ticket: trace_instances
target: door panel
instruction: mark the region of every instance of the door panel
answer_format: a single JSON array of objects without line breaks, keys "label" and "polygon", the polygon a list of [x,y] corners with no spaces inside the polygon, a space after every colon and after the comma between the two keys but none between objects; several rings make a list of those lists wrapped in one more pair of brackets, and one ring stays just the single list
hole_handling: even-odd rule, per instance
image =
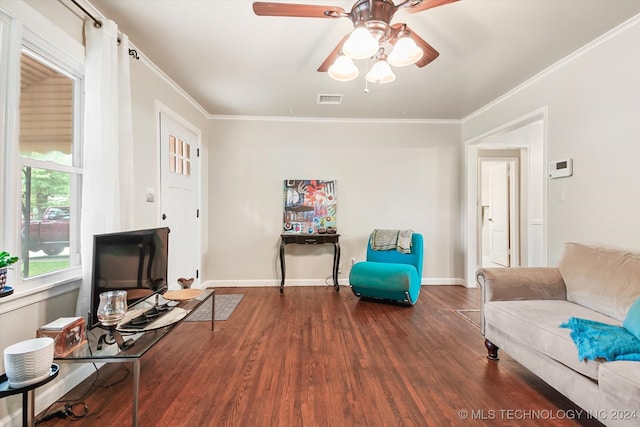
[{"label": "door panel", "polygon": [[509,230],[509,166],[507,162],[497,162],[490,165],[489,179],[490,181],[490,208],[491,210],[489,222],[489,242],[490,258],[491,262],[507,267],[510,265],[509,252],[509,240],[510,242]]},{"label": "door panel", "polygon": [[190,131],[163,112],[160,117],[161,151],[161,205],[163,225],[168,226],[171,230],[169,238],[169,262],[168,281],[171,288],[178,288],[177,279],[181,277],[190,278],[196,278],[194,285],[198,284],[197,272],[199,268],[199,219],[197,214],[198,210],[198,182],[197,178],[198,164],[197,149],[198,139],[197,135]]}]

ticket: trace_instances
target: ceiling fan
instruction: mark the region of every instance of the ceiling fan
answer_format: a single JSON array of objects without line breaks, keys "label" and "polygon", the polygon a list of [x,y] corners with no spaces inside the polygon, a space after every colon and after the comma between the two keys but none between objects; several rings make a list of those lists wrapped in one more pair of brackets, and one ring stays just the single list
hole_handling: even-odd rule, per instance
[{"label": "ceiling fan", "polygon": [[414,13],[455,2],[459,0],[405,0],[396,5],[392,0],[358,0],[352,7],[350,12],[346,12],[343,8],[334,6],[296,4],[265,2],[253,2],[253,9],[256,15],[261,16],[328,18],[349,18],[354,26],[354,31],[343,38],[320,66],[318,72],[328,72],[331,77],[337,80],[346,81],[354,79],[360,73],[352,60],[371,58],[376,60],[365,78],[369,81],[376,83],[386,83],[394,80],[395,76],[388,65],[401,66],[413,64],[422,68],[437,58],[440,53],[403,23],[390,24],[392,19],[397,11],[401,9]]}]

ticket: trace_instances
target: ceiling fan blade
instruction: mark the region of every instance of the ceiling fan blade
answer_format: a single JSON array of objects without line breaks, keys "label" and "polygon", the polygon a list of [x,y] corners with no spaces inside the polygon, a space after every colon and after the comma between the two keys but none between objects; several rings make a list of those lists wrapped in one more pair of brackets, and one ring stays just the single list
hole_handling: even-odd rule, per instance
[{"label": "ceiling fan blade", "polygon": [[415,13],[423,11],[432,8],[444,5],[458,1],[459,0],[424,0],[419,4],[412,7],[407,7],[407,12]]},{"label": "ceiling fan blade", "polygon": [[263,2],[253,2],[253,9],[256,15],[261,16],[303,17],[324,18],[334,18],[342,16],[345,12],[343,8],[334,6],[312,5],[280,3]]},{"label": "ceiling fan blade", "polygon": [[421,59],[414,64],[420,68],[425,66],[434,60],[439,56],[439,52],[430,45],[425,41],[414,33],[410,36],[418,46],[422,48],[424,53]]},{"label": "ceiling fan blade", "polygon": [[409,36],[423,51],[423,55],[421,59],[414,64],[419,67],[425,66],[434,60],[439,56],[439,52],[418,35],[405,24],[401,23],[397,23],[391,26],[394,31],[393,37],[390,41],[394,46],[397,41],[397,36],[400,31],[409,31]]},{"label": "ceiling fan blade", "polygon": [[320,66],[317,71],[320,72],[327,72],[329,68],[340,54],[343,45],[350,35],[351,34],[346,34],[343,38],[336,46]]}]

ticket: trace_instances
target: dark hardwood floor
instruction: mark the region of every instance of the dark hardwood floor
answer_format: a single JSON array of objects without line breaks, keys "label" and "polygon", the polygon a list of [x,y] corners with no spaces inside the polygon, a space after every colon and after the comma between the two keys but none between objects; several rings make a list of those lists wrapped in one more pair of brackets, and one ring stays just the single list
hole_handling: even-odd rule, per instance
[{"label": "dark hardwood floor", "polygon": [[[478,328],[455,311],[479,308],[479,290],[453,286],[424,286],[416,306],[406,307],[358,300],[346,286],[338,293],[329,287],[286,287],[282,296],[276,288],[219,288],[216,294],[241,293],[245,296],[228,321],[217,322],[213,333],[206,322],[184,322],[142,359],[139,417],[139,426],[271,426],[298,427],[329,426],[456,426],[460,425],[549,426],[600,426],[594,419],[566,419],[578,413],[580,409],[502,352],[499,362],[489,360]],[[72,422],[74,426],[110,426],[131,425],[132,382],[123,365],[111,364],[101,368],[98,383],[103,387],[91,387],[95,374],[64,398],[75,399],[81,397],[89,409],[88,417]],[[70,424],[68,420],[54,419],[38,425],[50,427]]]}]

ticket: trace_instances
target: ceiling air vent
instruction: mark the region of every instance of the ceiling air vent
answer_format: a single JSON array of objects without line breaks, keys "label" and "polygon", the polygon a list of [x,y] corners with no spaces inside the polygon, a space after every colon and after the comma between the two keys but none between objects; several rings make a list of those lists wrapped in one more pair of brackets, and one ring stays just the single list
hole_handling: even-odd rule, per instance
[{"label": "ceiling air vent", "polygon": [[334,105],[341,104],[342,99],[342,95],[340,94],[318,94],[317,103],[318,104],[332,104]]}]

